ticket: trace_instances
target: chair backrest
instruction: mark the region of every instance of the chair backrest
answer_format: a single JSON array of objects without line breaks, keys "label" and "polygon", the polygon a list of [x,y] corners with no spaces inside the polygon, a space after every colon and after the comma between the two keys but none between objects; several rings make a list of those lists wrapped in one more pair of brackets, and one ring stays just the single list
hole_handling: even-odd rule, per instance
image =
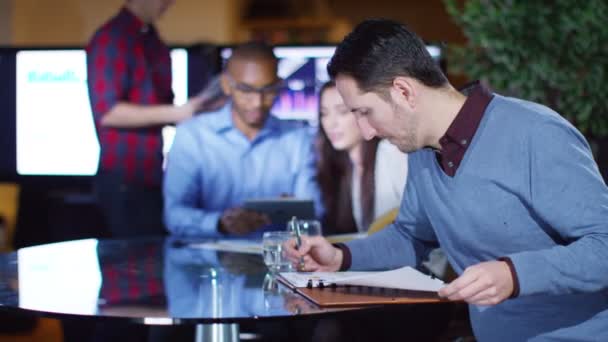
[{"label": "chair backrest", "polygon": [[19,185],[12,183],[0,183],[0,215],[5,219],[5,245],[0,247],[0,252],[5,252],[12,249],[12,244],[16,223],[19,194]]},{"label": "chair backrest", "polygon": [[375,233],[383,229],[390,224],[396,219],[398,212],[399,208],[397,207],[388,211],[380,216],[370,224],[370,226],[367,232],[369,236],[370,235]]}]

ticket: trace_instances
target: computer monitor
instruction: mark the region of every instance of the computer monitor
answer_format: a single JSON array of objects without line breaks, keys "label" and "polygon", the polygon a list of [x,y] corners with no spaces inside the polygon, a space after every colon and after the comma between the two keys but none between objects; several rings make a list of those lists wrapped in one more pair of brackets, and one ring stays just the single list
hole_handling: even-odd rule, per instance
[{"label": "computer monitor", "polygon": [[[87,87],[86,54],[83,49],[24,49],[16,52],[16,166],[17,174],[21,176],[46,175],[85,176],[95,175],[97,169],[100,149],[95,130],[90,105]],[[184,104],[188,97],[188,55],[185,48],[171,49],[174,104]]]},{"label": "computer monitor", "polygon": [[[286,87],[279,95],[272,109],[272,113],[281,119],[306,120],[315,126],[317,120],[318,102],[317,94],[322,84],[329,80],[327,72],[327,65],[335,50],[335,46],[276,46],[273,51],[279,60],[278,69],[278,76],[286,81]],[[443,58],[441,46],[428,44],[427,49],[432,57],[441,65]],[[220,49],[222,66],[232,53],[232,47],[225,47]]]},{"label": "computer monitor", "polygon": [[[82,48],[53,48],[45,49],[9,48],[0,50],[0,69],[3,73],[0,101],[4,126],[0,128],[0,141],[10,142],[11,147],[0,165],[0,174],[3,178],[15,170],[15,176],[90,176],[96,174],[99,157],[99,146],[93,123],[86,82],[86,54]],[[317,93],[320,86],[328,80],[326,65],[335,51],[335,46],[278,46],[273,49],[279,60],[279,76],[286,80],[286,89],[280,93],[272,111],[282,119],[305,120],[316,126],[317,117]],[[173,80],[174,104],[182,104],[207,81],[213,69],[217,69],[216,62],[211,63],[212,47],[205,46],[198,48],[175,48],[171,50]],[[163,152],[167,153],[173,140],[174,126],[168,126],[163,129]],[[443,60],[441,47],[429,44],[428,50],[438,62]],[[219,48],[219,60],[224,61],[230,56],[231,47]],[[3,144],[2,151],[6,150],[7,145]]]}]

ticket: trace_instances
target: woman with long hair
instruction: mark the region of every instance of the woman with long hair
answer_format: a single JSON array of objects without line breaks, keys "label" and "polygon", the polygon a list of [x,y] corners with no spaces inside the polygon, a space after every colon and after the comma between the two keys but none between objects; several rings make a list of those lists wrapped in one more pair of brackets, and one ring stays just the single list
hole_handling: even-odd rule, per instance
[{"label": "woman with long hair", "polygon": [[324,234],[366,232],[370,224],[378,217],[400,204],[407,176],[407,156],[390,143],[376,138],[366,141],[360,133],[355,116],[344,103],[333,81],[329,81],[321,87],[319,94],[319,128],[317,140],[318,159],[317,164],[317,181],[319,185],[325,209],[323,224]]},{"label": "woman with long hair", "polygon": [[[318,156],[317,165],[317,178],[325,210],[322,224],[324,235],[366,232],[373,221],[390,210],[400,206],[408,171],[407,154],[401,152],[387,141],[374,138],[366,142],[360,132],[355,115],[344,103],[333,80],[324,84],[319,91],[319,127],[316,143]],[[411,310],[398,309],[394,312],[357,317],[360,325],[352,326],[352,318],[348,317],[320,320],[313,334],[313,341],[341,341],[377,339],[394,341],[403,322],[402,313],[409,315]]]}]

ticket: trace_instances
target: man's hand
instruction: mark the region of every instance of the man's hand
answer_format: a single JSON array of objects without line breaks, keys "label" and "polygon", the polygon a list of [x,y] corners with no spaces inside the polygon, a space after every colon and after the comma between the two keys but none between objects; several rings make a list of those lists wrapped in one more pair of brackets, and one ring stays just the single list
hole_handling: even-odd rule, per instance
[{"label": "man's hand", "polygon": [[253,211],[240,208],[233,208],[225,211],[221,217],[219,223],[219,231],[223,233],[238,235],[243,235],[251,232],[271,223],[271,222],[267,215]]},{"label": "man's hand", "polygon": [[452,300],[462,300],[470,304],[481,305],[495,305],[510,297],[514,289],[513,279],[509,267],[505,261],[490,261],[480,263],[466,268],[462,275],[438,291],[440,296]]},{"label": "man's hand", "polygon": [[[307,236],[305,235],[301,237],[302,244],[298,249],[296,246],[296,239],[291,239],[283,245],[285,254],[290,260],[297,271],[305,271],[309,272],[316,271],[338,271],[342,262],[342,251],[332,245],[324,238],[320,236]],[[301,258],[304,261],[303,268],[300,262]]]},{"label": "man's hand", "polygon": [[175,122],[178,123],[191,117],[202,108],[205,100],[202,96],[196,96],[191,98],[187,102],[180,106],[176,107],[176,113]]}]

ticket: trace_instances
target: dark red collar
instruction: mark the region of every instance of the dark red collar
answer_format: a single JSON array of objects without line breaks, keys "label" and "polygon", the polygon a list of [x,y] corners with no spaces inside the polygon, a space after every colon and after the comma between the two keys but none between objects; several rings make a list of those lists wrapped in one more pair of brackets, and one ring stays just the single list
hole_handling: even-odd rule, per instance
[{"label": "dark red collar", "polygon": [[454,177],[467,149],[471,142],[477,130],[488,104],[493,99],[493,94],[478,81],[476,81],[459,90],[468,97],[444,135],[440,139],[441,150],[437,152],[437,157],[443,171],[448,175]]}]

